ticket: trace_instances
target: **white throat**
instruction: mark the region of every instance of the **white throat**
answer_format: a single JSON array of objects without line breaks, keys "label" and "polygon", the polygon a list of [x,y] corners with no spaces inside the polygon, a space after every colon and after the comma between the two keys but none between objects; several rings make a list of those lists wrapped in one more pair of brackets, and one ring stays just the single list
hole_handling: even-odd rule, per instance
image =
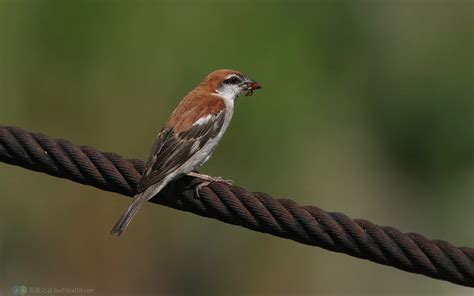
[{"label": "white throat", "polygon": [[236,97],[240,94],[237,92],[227,91],[223,90],[225,91],[214,90],[216,92],[212,94],[222,99],[224,102],[226,109],[225,119],[219,135],[218,138],[220,138],[225,131],[229,124],[232,118],[234,110],[234,104]]},{"label": "white throat", "polygon": [[215,91],[215,95],[216,95],[224,99],[224,101],[227,107],[230,105],[233,106],[234,104],[235,99],[239,96],[241,90],[233,87],[225,87],[227,88],[217,89]]}]

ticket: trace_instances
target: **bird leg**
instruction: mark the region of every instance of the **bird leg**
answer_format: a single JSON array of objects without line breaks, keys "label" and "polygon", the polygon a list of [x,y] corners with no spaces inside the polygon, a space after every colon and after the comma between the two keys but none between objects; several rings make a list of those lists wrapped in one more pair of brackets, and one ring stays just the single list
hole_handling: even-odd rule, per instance
[{"label": "bird leg", "polygon": [[195,193],[197,197],[200,197],[199,191],[203,188],[209,185],[210,183],[215,182],[223,183],[228,185],[232,185],[235,183],[231,180],[225,179],[221,177],[217,176],[211,176],[195,172],[191,172],[187,174],[189,176],[198,178],[204,181],[196,185],[195,189]]},{"label": "bird leg", "polygon": [[199,178],[206,181],[210,183],[213,182],[217,182],[226,184],[231,185],[232,185],[235,183],[231,180],[225,179],[221,177],[217,176],[211,176],[203,174],[196,172],[190,172],[186,175],[193,177]]}]

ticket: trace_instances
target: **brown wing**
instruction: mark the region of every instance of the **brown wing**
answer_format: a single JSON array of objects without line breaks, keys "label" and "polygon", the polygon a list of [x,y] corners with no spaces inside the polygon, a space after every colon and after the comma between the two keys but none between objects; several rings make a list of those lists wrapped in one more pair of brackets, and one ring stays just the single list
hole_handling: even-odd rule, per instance
[{"label": "brown wing", "polygon": [[142,177],[137,189],[138,192],[142,192],[147,189],[150,185],[157,183],[164,179],[167,175],[176,170],[192,157],[211,139],[217,136],[224,122],[225,116],[225,108],[219,112],[211,115],[208,120],[203,120],[201,124],[195,125],[188,129],[180,132],[166,127],[161,131],[153,147]]},{"label": "brown wing", "polygon": [[216,114],[225,108],[225,103],[220,97],[198,90],[193,90],[181,101],[173,112],[165,126],[165,128],[174,128],[176,132],[181,132],[190,129],[193,124],[199,119],[209,114]]}]

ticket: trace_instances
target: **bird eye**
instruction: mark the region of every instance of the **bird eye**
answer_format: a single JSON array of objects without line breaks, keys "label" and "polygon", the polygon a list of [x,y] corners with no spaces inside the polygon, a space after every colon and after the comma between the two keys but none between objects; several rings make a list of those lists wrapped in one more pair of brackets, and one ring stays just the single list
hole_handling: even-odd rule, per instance
[{"label": "bird eye", "polygon": [[224,81],[225,84],[237,84],[241,82],[241,79],[240,78],[236,76],[233,76],[225,80]]}]

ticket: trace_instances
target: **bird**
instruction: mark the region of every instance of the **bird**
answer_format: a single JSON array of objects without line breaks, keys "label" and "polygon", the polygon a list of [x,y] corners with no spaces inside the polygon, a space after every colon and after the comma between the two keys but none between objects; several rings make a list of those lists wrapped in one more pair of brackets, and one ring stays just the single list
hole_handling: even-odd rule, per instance
[{"label": "bird", "polygon": [[199,198],[199,190],[213,182],[231,183],[231,181],[198,173],[196,170],[210,158],[226,130],[233,116],[235,102],[241,94],[252,95],[254,90],[262,88],[259,83],[238,71],[225,69],[221,69],[210,73],[192,90],[182,99],[174,110],[157,136],[150,152],[148,160],[136,190],[136,194],[131,203],[112,229],[110,234],[120,236],[126,229],[143,204],[159,193],[169,183],[185,175],[196,177],[202,180],[195,188],[196,194]]}]

